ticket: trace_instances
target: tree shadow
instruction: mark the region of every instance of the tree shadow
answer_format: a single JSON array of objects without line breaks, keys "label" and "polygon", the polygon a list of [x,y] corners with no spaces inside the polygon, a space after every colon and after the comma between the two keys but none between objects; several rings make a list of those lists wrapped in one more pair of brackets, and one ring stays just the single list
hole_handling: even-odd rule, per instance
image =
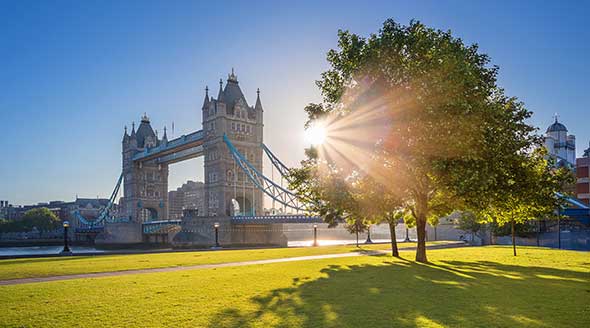
[{"label": "tree shadow", "polygon": [[256,326],[279,327],[586,327],[590,325],[590,319],[587,315],[590,301],[590,273],[552,268],[511,265],[487,261],[442,261],[426,264],[422,264],[407,260],[389,257],[377,265],[365,265],[345,266],[331,265],[321,270],[323,277],[314,280],[308,277],[294,279],[289,287],[274,290],[264,295],[251,298],[252,310],[248,312],[242,308],[226,308],[213,316],[210,327],[239,327]]}]

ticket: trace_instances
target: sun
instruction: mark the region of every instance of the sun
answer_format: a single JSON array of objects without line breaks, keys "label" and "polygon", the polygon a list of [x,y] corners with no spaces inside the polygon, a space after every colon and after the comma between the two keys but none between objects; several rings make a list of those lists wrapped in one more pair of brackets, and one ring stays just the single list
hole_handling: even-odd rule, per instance
[{"label": "sun", "polygon": [[325,127],[320,124],[314,124],[314,125],[305,130],[305,141],[311,144],[312,145],[316,146],[320,145],[324,143],[326,139],[326,131]]}]

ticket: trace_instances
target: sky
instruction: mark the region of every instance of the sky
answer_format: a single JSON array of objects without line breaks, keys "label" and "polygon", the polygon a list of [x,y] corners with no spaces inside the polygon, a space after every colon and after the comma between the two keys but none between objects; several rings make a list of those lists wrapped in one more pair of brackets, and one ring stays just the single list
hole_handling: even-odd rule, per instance
[{"label": "sky", "polygon": [[[265,118],[264,141],[287,165],[296,166],[304,156],[303,124],[306,118],[303,108],[308,103],[321,101],[315,82],[327,68],[326,51],[337,46],[337,30],[342,29],[365,36],[378,31],[385,19],[392,18],[405,25],[414,18],[432,27],[451,31],[467,43],[478,43],[481,51],[491,55],[492,64],[500,66],[499,83],[509,95],[519,97],[534,114],[530,122],[544,132],[556,113],[577,140],[577,152],[580,156],[590,140],[590,95],[589,84],[590,32],[585,23],[590,7],[588,2],[570,3],[530,1],[407,1],[252,1],[0,1],[0,198],[14,204],[28,204],[53,200],[71,201],[77,197],[109,197],[121,170],[121,142],[124,126],[139,121],[144,111],[150,117],[153,127],[161,132],[165,124],[169,131],[174,121],[176,137],[201,129],[200,110],[207,84],[216,95],[219,78],[226,79],[233,66],[249,104],[255,103],[256,88],[260,88]],[[203,180],[202,158],[170,166],[169,190],[175,189],[187,180]]]}]

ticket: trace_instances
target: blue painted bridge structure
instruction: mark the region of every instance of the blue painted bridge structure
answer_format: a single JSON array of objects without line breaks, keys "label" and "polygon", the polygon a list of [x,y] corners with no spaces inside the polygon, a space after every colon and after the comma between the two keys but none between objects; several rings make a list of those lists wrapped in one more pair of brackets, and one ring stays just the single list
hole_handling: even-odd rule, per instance
[{"label": "blue painted bridge structure", "polygon": [[[132,157],[134,162],[139,163],[169,164],[197,157],[203,155],[203,131],[201,130],[190,134],[182,136],[152,148],[148,148]],[[225,134],[223,139],[237,165],[254,186],[282,206],[298,211],[306,211],[306,207],[295,194],[263,174],[241,154]],[[119,178],[109,200],[108,204],[100,213],[97,219],[93,220],[86,219],[77,211],[72,214],[81,222],[76,231],[80,233],[99,233],[103,231],[105,224],[130,222],[128,218],[115,216],[113,210],[123,179],[123,173]],[[321,223],[322,219],[316,216],[299,214],[291,215],[280,214],[276,215],[236,215],[231,217],[231,222],[237,224],[268,224],[291,223]],[[158,234],[165,233],[181,225],[181,220],[154,220],[142,222],[142,233],[147,234]],[[281,162],[275,154],[264,144],[260,144],[260,147],[269,158],[271,163],[279,173],[281,178],[288,181],[289,168]]]}]

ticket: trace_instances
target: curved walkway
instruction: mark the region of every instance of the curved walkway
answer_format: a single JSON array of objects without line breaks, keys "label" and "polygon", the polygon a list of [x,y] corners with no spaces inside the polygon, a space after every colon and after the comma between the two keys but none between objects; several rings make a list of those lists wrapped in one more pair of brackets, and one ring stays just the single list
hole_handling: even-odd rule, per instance
[{"label": "curved walkway", "polygon": [[[31,278],[25,278],[6,280],[0,280],[0,286],[24,284],[68,280],[120,276],[127,275],[178,271],[204,269],[231,267],[276,263],[302,261],[323,259],[379,255],[390,254],[391,251],[376,250],[374,251],[367,251],[332,254],[294,257],[260,260],[207,264],[158,268],[143,269],[120,271],[103,272],[97,273],[78,274]],[[446,248],[465,247],[465,243],[447,244],[427,246],[428,249],[437,249]],[[415,250],[415,247],[401,248],[399,250]]]}]

